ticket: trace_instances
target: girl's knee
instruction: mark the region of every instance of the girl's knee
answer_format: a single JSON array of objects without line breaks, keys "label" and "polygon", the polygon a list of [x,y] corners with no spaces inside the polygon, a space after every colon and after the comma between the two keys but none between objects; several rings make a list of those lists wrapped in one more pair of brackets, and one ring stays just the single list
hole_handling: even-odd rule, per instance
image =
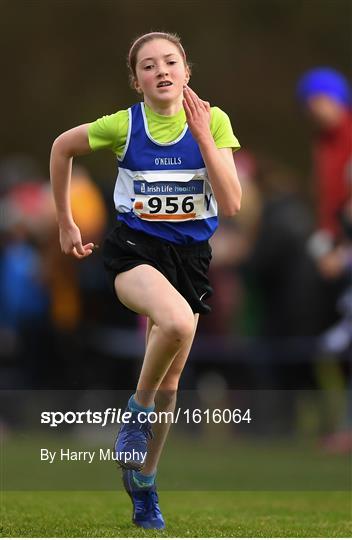
[{"label": "girl's knee", "polygon": [[191,338],[194,332],[194,327],[195,325],[194,316],[190,309],[189,312],[180,313],[170,317],[166,314],[160,326],[161,330],[168,339],[182,343],[187,340]]}]

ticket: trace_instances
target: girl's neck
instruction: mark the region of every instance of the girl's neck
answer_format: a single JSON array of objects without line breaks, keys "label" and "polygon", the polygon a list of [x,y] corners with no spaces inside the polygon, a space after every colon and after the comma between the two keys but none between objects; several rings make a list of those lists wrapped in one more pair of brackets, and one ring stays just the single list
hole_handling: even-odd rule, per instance
[{"label": "girl's neck", "polygon": [[144,101],[147,106],[154,112],[160,115],[165,116],[174,116],[183,108],[182,101],[182,95],[180,100],[176,102],[172,103],[156,103],[149,100],[147,96],[144,96]]}]

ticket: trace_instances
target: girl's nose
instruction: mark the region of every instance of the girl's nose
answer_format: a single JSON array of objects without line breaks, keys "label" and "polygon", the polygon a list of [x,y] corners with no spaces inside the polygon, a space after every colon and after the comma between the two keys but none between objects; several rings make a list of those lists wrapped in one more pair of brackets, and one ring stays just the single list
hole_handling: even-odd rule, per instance
[{"label": "girl's nose", "polygon": [[168,73],[168,71],[166,67],[164,66],[160,66],[158,70],[158,74],[159,78],[161,76],[166,76]]}]

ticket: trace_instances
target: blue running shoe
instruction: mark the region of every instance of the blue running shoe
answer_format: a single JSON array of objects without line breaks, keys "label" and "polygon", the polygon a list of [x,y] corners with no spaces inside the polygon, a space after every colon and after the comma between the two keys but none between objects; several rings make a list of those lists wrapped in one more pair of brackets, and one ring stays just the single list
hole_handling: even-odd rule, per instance
[{"label": "blue running shoe", "polygon": [[129,419],[129,423],[123,423],[120,429],[115,442],[114,449],[116,461],[122,468],[140,471],[144,465],[147,453],[147,440],[153,438],[151,427],[151,425],[148,421],[144,422],[140,422],[138,418],[138,412],[127,411],[131,413],[131,418]]},{"label": "blue running shoe", "polygon": [[140,488],[136,487],[133,481],[133,470],[123,470],[123,482],[125,489],[130,497],[133,505],[133,511],[132,520],[134,524],[145,529],[165,529],[165,524],[159,505],[155,482],[150,488]]}]

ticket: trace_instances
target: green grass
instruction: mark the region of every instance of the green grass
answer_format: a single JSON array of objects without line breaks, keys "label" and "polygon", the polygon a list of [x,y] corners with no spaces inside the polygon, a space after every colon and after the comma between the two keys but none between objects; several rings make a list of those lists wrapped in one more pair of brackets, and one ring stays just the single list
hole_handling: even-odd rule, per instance
[{"label": "green grass", "polygon": [[[73,433],[46,437],[33,433],[13,434],[3,441],[1,468],[2,479],[0,536],[15,537],[236,537],[351,537],[351,461],[349,456],[331,456],[324,454],[314,440],[260,441],[242,440],[216,432],[216,436],[185,436],[176,432],[171,436],[161,463],[158,478],[161,507],[167,523],[166,532],[144,531],[131,525],[131,504],[119,481],[120,474],[115,463],[94,461],[91,465],[79,462],[56,462],[52,465],[40,461],[40,448],[45,447],[54,450],[65,448],[87,449],[97,447],[94,439],[85,441]],[[100,445],[107,448],[113,438],[111,436]]]},{"label": "green grass", "polygon": [[[279,441],[240,440],[233,437],[221,436],[205,437],[186,437],[179,434],[171,434],[159,468],[158,485],[162,490],[177,491],[308,491],[349,491],[351,487],[351,461],[349,456],[331,456],[321,451],[315,442],[295,440]],[[94,450],[97,445],[73,436],[54,436],[45,438],[29,433],[25,435],[13,435],[3,442],[1,453],[1,473],[3,490],[10,491],[114,491],[118,484],[118,471],[115,462],[94,460],[91,465],[87,462],[75,461],[68,462],[56,459],[53,464],[40,460],[40,448],[46,448],[59,453],[59,449]],[[106,449],[111,445],[112,435],[107,443],[100,445]]]},{"label": "green grass", "polygon": [[196,537],[349,537],[352,531],[351,522],[351,501],[349,492],[260,492],[208,491],[204,492],[164,491],[160,492],[160,502],[167,524],[166,531],[142,531],[131,524],[131,506],[127,495],[122,492],[1,492],[1,536],[14,537]]}]

